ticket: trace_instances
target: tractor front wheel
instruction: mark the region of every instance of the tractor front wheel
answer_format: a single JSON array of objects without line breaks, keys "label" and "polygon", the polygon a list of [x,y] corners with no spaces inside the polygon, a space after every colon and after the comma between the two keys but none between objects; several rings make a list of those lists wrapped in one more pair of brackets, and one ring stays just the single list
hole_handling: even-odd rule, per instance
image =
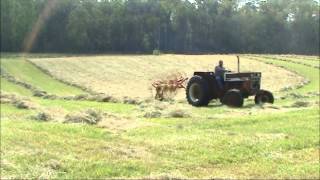
[{"label": "tractor front wheel", "polygon": [[272,93],[268,91],[264,90],[261,90],[256,94],[255,99],[255,104],[258,104],[256,105],[260,104],[269,103],[273,104],[274,102],[274,97]]},{"label": "tractor front wheel", "polygon": [[242,95],[240,91],[241,90],[236,89],[232,89],[228,91],[227,91],[224,96],[222,100],[222,103],[228,106],[233,107],[242,107],[244,102],[243,96]]},{"label": "tractor front wheel", "polygon": [[194,75],[189,81],[186,90],[186,94],[189,105],[190,104],[197,107],[203,106],[207,106],[209,103],[209,89],[208,82],[200,76]]}]

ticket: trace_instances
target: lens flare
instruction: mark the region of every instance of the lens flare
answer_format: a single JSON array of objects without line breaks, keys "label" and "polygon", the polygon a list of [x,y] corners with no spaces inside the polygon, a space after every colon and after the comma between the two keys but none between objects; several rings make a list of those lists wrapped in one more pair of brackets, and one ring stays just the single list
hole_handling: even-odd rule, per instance
[{"label": "lens flare", "polygon": [[36,40],[42,27],[44,26],[46,22],[50,17],[53,11],[57,6],[57,4],[59,0],[49,0],[45,5],[42,11],[37,20],[34,24],[30,33],[28,33],[28,34],[24,40],[23,45],[23,53],[26,54],[30,52],[32,50],[34,43]]}]

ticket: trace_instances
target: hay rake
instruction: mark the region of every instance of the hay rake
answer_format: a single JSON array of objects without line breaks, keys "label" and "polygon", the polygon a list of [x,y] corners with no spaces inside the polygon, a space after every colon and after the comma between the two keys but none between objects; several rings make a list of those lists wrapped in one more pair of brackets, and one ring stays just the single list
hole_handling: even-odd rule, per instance
[{"label": "hay rake", "polygon": [[152,86],[155,88],[156,92],[155,99],[162,100],[166,99],[164,98],[169,98],[169,96],[174,94],[176,93],[178,89],[185,89],[186,87],[185,85],[188,78],[181,75],[172,75],[174,76],[169,76],[166,78],[161,80],[157,80],[152,83]]}]

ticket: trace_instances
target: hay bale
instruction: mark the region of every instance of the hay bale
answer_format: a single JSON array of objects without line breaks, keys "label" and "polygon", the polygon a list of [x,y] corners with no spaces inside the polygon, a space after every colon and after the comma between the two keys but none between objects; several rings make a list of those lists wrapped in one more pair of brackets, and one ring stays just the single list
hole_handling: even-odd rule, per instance
[{"label": "hay bale", "polygon": [[50,114],[43,112],[39,112],[37,115],[33,116],[32,117],[33,120],[43,121],[47,121],[52,120],[52,118]]},{"label": "hay bale", "polygon": [[47,92],[39,90],[34,90],[33,92],[33,96],[39,97],[43,97],[47,95]]},{"label": "hay bale", "polygon": [[272,109],[278,109],[276,110],[282,109],[280,107],[273,104],[270,104],[267,103],[263,104],[264,109],[265,108]]},{"label": "hay bale", "polygon": [[68,100],[69,101],[73,100],[74,97],[72,96],[65,96],[61,98],[64,100]]},{"label": "hay bale", "polygon": [[97,95],[96,95],[92,97],[88,98],[89,99],[94,101],[103,102],[111,102],[115,103],[119,102],[119,100],[110,95],[103,94],[99,94]]},{"label": "hay bale", "polygon": [[152,98],[147,98],[142,101],[144,103],[150,103],[154,101],[154,99]]},{"label": "hay bale", "polygon": [[110,102],[112,100],[112,96],[106,95],[102,96],[98,96],[98,101],[103,102]]},{"label": "hay bale", "polygon": [[13,103],[16,108],[21,109],[31,109],[31,107],[29,103],[25,101],[21,100],[17,100]]},{"label": "hay bale", "polygon": [[14,95],[11,95],[1,92],[0,97],[0,103],[7,104],[9,104],[13,102]]},{"label": "hay bale", "polygon": [[161,112],[159,111],[152,111],[150,112],[146,112],[143,117],[148,118],[157,118],[161,117]]},{"label": "hay bale", "polygon": [[320,92],[308,92],[307,94],[311,96],[320,96]]},{"label": "hay bale", "polygon": [[89,116],[94,118],[96,121],[100,121],[102,119],[101,112],[99,111],[97,111],[93,109],[89,109],[84,112],[89,115]]},{"label": "hay bale", "polygon": [[158,110],[162,111],[168,108],[168,104],[166,103],[158,103],[154,105],[154,107],[157,111]]},{"label": "hay bale", "polygon": [[294,90],[292,89],[295,89],[291,86],[286,86],[282,88],[279,90],[283,92],[284,91]]},{"label": "hay bale", "polygon": [[176,109],[174,110],[170,112],[169,111],[168,117],[177,118],[187,118],[192,116],[185,110],[180,109]]},{"label": "hay bale", "polygon": [[48,161],[45,165],[45,167],[46,167],[50,168],[54,170],[58,170],[62,168],[61,165],[61,163],[57,160],[52,159]]},{"label": "hay bale", "polygon": [[138,106],[138,107],[142,110],[146,108],[147,106],[147,105],[143,103]]},{"label": "hay bale", "polygon": [[286,95],[288,96],[286,97],[298,98],[296,99],[303,98],[308,98],[309,96],[304,95],[297,93],[291,93]]},{"label": "hay bale", "polygon": [[293,103],[291,107],[296,107],[294,108],[303,107],[309,107],[311,105],[310,102],[304,101],[295,101],[297,102]]},{"label": "hay bale", "polygon": [[137,104],[142,104],[137,100],[133,99],[126,96],[126,97],[123,98],[123,103],[126,104],[132,104],[136,105]]},{"label": "hay bale", "polygon": [[27,99],[22,98],[14,94],[11,94],[1,93],[0,100],[1,103],[4,103],[11,104],[17,108],[20,109],[34,109],[35,107],[35,105]]},{"label": "hay bale", "polygon": [[312,81],[308,80],[305,80],[301,83],[304,85],[306,85],[310,83]]},{"label": "hay bale", "polygon": [[89,97],[88,94],[79,94],[81,95],[77,95],[73,97],[73,100],[88,100]]},{"label": "hay bale", "polygon": [[89,109],[83,112],[67,114],[65,117],[65,119],[64,123],[81,123],[92,124],[96,124],[103,119],[102,118],[101,112],[91,109]]},{"label": "hay bale", "polygon": [[13,101],[11,99],[2,97],[0,99],[0,103],[3,104],[9,104]]},{"label": "hay bale", "polygon": [[46,95],[41,98],[53,100],[60,98],[56,95]]},{"label": "hay bale", "polygon": [[283,100],[287,98],[286,96],[281,96],[279,99]]}]

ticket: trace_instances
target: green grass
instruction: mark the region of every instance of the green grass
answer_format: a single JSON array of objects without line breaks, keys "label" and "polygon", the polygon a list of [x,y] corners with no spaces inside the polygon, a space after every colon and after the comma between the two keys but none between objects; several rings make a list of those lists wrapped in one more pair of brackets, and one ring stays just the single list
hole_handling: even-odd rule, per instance
[{"label": "green grass", "polygon": [[50,93],[63,96],[66,95],[84,94],[85,92],[77,88],[67,85],[56,80],[45,74],[38,69],[27,61],[22,59],[1,59],[1,67],[6,70],[9,74],[13,76],[19,80],[23,81]]},{"label": "green grass", "polygon": [[[1,90],[29,97],[39,108],[35,110],[22,110],[7,104],[1,104],[1,178],[56,178],[61,179],[102,178],[139,178],[143,177],[160,178],[176,177],[187,178],[233,178],[242,179],[253,178],[282,179],[286,178],[305,179],[320,179],[319,150],[320,146],[319,135],[319,107],[315,106],[304,108],[287,108],[283,107],[298,101],[319,102],[318,96],[299,99],[290,98],[282,100],[276,100],[276,106],[281,106],[279,110],[264,109],[254,106],[252,100],[246,101],[243,108],[233,109],[213,103],[209,107],[199,108],[190,108],[191,118],[158,118],[148,119],[138,116],[138,106],[116,103],[107,103],[83,101],[50,100],[32,97],[30,91],[1,79]],[[82,124],[64,124],[56,122],[41,122],[29,120],[31,115],[35,115],[39,110],[61,109],[67,112],[76,112],[91,108],[127,117],[127,123],[138,123],[143,125],[119,131]],[[44,88],[62,93],[64,84],[59,89],[51,86],[49,82],[59,83],[43,73],[27,62],[22,62],[13,56],[11,60],[1,60],[3,67],[16,77],[20,78],[24,81],[35,84],[46,81]],[[319,70],[298,64],[259,57],[254,57],[258,60],[282,66],[299,74],[309,79],[311,83],[300,89],[289,91],[302,93],[313,92],[319,92]]]}]

